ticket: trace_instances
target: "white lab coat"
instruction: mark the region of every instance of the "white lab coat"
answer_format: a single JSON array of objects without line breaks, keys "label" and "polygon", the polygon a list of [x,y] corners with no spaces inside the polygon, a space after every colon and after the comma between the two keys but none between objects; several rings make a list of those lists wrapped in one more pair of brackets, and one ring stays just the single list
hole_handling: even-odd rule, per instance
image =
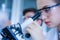
[{"label": "white lab coat", "polygon": [[46,40],[58,40],[58,35],[57,28],[54,28],[50,29],[51,30],[47,33],[46,37]]}]

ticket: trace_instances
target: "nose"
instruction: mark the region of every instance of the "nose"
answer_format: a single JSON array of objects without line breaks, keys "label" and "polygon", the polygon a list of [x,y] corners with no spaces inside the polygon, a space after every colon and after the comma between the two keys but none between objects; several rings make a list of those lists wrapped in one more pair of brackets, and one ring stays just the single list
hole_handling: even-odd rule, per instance
[{"label": "nose", "polygon": [[42,20],[44,21],[49,18],[48,17],[46,14],[46,13],[42,13],[41,17],[42,15]]}]

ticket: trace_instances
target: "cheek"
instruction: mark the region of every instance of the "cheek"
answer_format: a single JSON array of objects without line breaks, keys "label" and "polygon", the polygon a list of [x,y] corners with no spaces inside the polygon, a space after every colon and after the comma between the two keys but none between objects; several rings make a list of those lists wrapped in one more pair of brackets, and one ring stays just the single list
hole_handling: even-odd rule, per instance
[{"label": "cheek", "polygon": [[51,15],[50,19],[53,24],[58,25],[60,22],[60,13],[57,12],[59,11],[55,11],[51,13]]},{"label": "cheek", "polygon": [[57,8],[53,8],[51,12],[51,17],[56,19],[53,20],[57,19],[56,22],[59,18],[60,21],[60,12],[58,6]]}]

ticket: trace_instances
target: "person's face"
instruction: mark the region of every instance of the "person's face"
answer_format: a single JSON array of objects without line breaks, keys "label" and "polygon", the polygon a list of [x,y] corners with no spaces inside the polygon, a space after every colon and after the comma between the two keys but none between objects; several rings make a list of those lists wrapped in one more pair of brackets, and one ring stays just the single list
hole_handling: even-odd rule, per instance
[{"label": "person's face", "polygon": [[[27,12],[25,15],[25,20],[24,21],[31,17],[32,17],[36,14],[33,12]],[[42,22],[40,19],[36,19],[38,20],[35,20],[40,26]]]},{"label": "person's face", "polygon": [[[57,7],[53,7],[46,10],[42,10],[42,17],[43,21],[47,24],[48,27],[54,27],[59,26],[60,22],[60,6],[55,6]],[[44,8],[55,5],[56,3],[51,0],[42,0],[42,3],[41,8],[45,7]]]},{"label": "person's face", "polygon": [[25,20],[35,15],[35,13],[33,12],[27,12],[24,17],[25,17]]}]

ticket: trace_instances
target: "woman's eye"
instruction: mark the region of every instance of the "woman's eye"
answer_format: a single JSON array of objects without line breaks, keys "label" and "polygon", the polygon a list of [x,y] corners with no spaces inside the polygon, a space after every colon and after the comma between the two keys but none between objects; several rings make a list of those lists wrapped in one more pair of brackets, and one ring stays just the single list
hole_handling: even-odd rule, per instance
[{"label": "woman's eye", "polygon": [[49,12],[50,10],[50,8],[48,8],[43,10],[46,12]]}]

